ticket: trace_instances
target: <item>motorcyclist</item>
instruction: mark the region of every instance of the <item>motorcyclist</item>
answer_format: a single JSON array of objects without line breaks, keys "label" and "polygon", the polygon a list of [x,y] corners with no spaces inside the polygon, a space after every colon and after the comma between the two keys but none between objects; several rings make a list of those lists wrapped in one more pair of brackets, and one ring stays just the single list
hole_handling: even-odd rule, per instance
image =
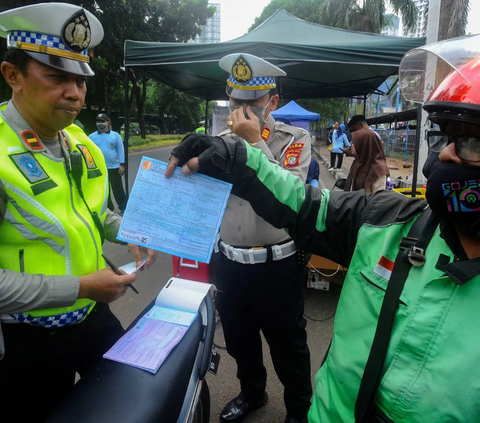
[{"label": "motorcyclist", "polygon": [[[425,170],[428,177],[426,201],[406,197],[390,191],[381,191],[367,197],[363,190],[349,193],[315,189],[270,163],[262,154],[241,141],[231,142],[208,136],[188,136],[174,151],[166,175],[171,175],[176,165],[181,165],[185,175],[197,171],[234,183],[232,193],[249,201],[256,213],[278,228],[285,228],[299,247],[349,267],[337,311],[333,339],[326,361],[316,375],[314,397],[308,420],[312,423],[340,422],[413,423],[480,422],[480,412],[478,352],[480,348],[480,316],[477,309],[480,292],[480,127],[480,36],[476,35],[425,46],[407,53],[402,62],[400,80],[405,97],[412,101],[424,101],[423,93],[429,94],[424,106],[431,120],[447,133],[440,145],[429,145],[432,154],[440,153]],[[391,278],[398,279],[399,269],[405,267],[399,249],[418,219],[423,222],[418,239],[426,241],[426,248],[405,247],[409,253],[417,253],[425,262],[409,267],[393,311],[391,332],[384,341],[386,351],[370,406],[357,401],[378,328],[385,323],[380,317],[386,292],[391,292]],[[240,122],[234,130],[240,137],[247,126],[259,123],[253,119]]]}]

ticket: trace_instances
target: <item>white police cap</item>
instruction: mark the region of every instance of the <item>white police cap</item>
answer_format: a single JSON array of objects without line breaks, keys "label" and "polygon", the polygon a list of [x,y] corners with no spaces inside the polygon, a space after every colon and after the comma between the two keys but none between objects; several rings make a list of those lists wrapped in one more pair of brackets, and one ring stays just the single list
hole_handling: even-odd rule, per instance
[{"label": "white police cap", "polygon": [[54,68],[78,75],[87,76],[95,75],[89,65],[88,49],[98,45],[103,38],[104,33],[102,25],[94,15],[81,7],[64,3],[41,3],[8,10],[0,14],[0,37],[7,39],[7,49],[21,49],[38,61]]},{"label": "white police cap", "polygon": [[285,76],[286,74],[283,70],[265,60],[253,55],[246,53],[235,53],[225,56],[220,60],[219,65],[221,68],[230,73],[227,84],[226,92],[229,97],[240,100],[249,100],[263,97],[272,89],[276,87],[275,77],[280,76]]}]

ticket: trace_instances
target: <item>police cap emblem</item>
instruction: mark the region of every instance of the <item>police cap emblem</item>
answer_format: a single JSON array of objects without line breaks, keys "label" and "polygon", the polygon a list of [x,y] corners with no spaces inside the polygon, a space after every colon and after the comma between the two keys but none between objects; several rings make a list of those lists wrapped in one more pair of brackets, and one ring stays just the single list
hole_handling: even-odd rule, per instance
[{"label": "police cap emblem", "polygon": [[241,55],[238,60],[235,63],[232,69],[232,74],[235,79],[240,82],[247,82],[251,79],[252,75],[252,72],[250,67],[246,61]]},{"label": "police cap emblem", "polygon": [[80,52],[88,48],[91,40],[91,34],[90,25],[87,17],[82,8],[81,10],[74,14],[65,24],[62,29],[62,39],[69,49],[76,52]]}]

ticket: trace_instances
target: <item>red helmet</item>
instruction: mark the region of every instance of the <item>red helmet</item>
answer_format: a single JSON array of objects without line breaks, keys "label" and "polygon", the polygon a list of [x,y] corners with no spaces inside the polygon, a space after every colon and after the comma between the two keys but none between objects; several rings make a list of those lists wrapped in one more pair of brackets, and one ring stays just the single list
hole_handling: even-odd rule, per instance
[{"label": "red helmet", "polygon": [[423,107],[429,114],[429,119],[441,125],[448,120],[455,120],[476,123],[480,123],[480,35],[456,38],[425,46],[412,50],[405,55],[400,65],[399,77],[403,95],[409,101],[423,103]]}]

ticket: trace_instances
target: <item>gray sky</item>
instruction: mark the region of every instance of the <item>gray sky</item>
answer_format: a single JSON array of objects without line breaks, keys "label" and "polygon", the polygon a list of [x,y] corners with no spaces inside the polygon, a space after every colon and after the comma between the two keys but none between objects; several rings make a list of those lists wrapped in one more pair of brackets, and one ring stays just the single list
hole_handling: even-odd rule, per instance
[{"label": "gray sky", "polygon": [[[221,41],[227,41],[241,36],[245,34],[253,23],[256,17],[260,15],[265,7],[270,3],[270,0],[242,0],[241,2],[234,0],[211,0],[211,3],[221,3]],[[469,23],[467,29],[467,33],[475,34],[480,32],[480,0],[470,0],[470,4]]]}]

